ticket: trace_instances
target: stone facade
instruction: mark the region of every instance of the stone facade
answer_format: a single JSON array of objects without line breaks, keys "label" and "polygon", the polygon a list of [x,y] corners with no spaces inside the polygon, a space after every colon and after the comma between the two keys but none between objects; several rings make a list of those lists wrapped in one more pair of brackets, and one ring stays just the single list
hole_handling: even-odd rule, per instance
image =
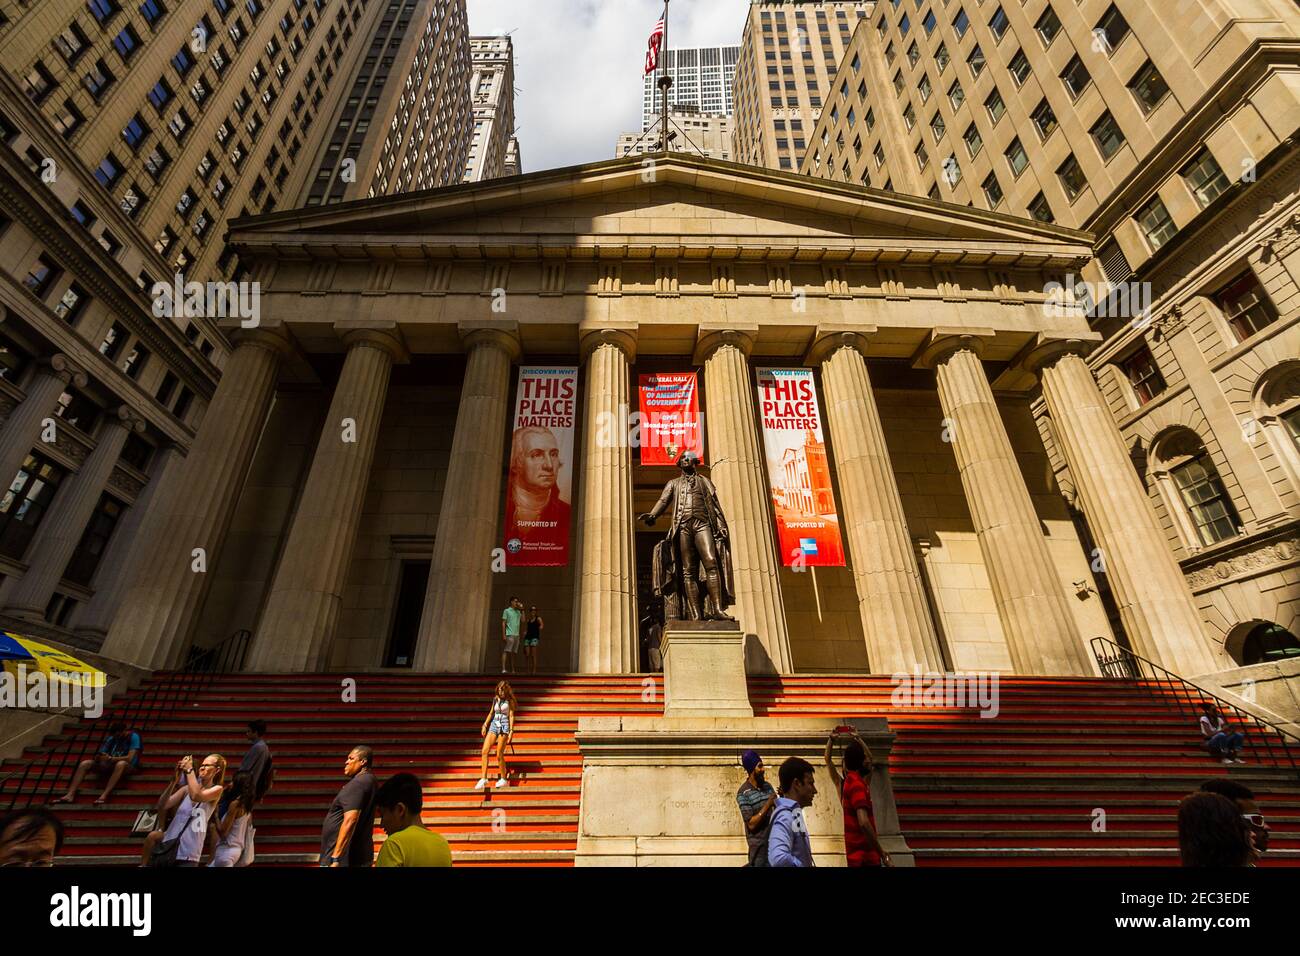
[{"label": "stone facade", "polygon": [[[500,609],[512,593],[542,609],[542,668],[628,672],[642,667],[620,622],[636,620],[645,595],[628,584],[648,554],[633,516],[654,503],[666,470],[639,465],[631,447],[602,447],[592,413],[627,402],[638,369],[700,368],[707,466],[730,519],[740,621],[749,671],[896,671],[914,666],[1093,674],[1087,638],[1114,637],[1087,554],[1057,488],[1031,410],[1036,368],[1058,365],[1093,337],[1080,316],[1052,314],[1040,289],[1091,255],[1085,233],[785,174],[675,155],[658,158],[650,176],[637,157],[454,190],[375,200],[355,208],[306,210],[235,222],[232,237],[264,286],[264,326],[240,338],[214,403],[238,402],[246,427],[200,431],[183,482],[202,474],[213,490],[199,505],[168,499],[158,560],[173,564],[202,537],[210,562],[207,575],[135,581],[105,646],[131,660],[174,660],[189,642],[248,628],[259,667],[285,670],[402,667],[453,672],[495,666]],[[572,559],[566,567],[493,571],[503,518],[503,483],[516,362],[579,365],[577,457]],[[833,486],[847,545],[847,568],[786,569],[779,560],[755,406],[753,369],[761,364],[817,367]],[[1166,648],[1157,622],[1172,611],[1138,592],[1125,623],[1164,654],[1209,655],[1208,638],[1194,632]],[[288,626],[264,626],[280,596],[308,594],[327,614],[301,644]],[[1176,566],[1167,548],[1117,540],[1115,560],[1129,567]],[[368,468],[357,473],[337,441],[341,416],[366,429]],[[360,347],[390,356],[387,378],[353,365]],[[884,600],[905,628],[863,629]],[[860,424],[874,407],[880,433],[859,450]],[[1161,597],[1194,617],[1193,595],[1184,587]],[[876,487],[893,479],[898,503],[878,512]],[[961,370],[942,388],[935,366]],[[354,345],[358,334],[401,343]]]}]

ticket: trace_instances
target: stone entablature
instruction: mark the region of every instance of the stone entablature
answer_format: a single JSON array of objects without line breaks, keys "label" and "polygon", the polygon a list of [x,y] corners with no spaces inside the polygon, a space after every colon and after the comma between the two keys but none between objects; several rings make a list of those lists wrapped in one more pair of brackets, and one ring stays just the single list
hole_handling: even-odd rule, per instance
[{"label": "stone entablature", "polygon": [[1300,565],[1300,520],[1265,535],[1256,536],[1247,540],[1233,540],[1182,562],[1189,585],[1196,594],[1226,584],[1283,571]]}]

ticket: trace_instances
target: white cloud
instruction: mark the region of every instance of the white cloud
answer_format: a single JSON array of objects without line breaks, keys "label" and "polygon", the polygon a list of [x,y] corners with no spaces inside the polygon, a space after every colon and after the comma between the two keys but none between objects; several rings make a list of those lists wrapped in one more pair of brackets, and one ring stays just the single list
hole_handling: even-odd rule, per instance
[{"label": "white cloud", "polygon": [[[467,0],[470,31],[475,35],[512,34],[516,71],[516,118],[525,172],[612,158],[618,133],[641,128],[642,72],[648,35],[663,9],[662,0]],[[670,4],[669,41],[672,48],[740,43],[750,0],[678,0]]]}]

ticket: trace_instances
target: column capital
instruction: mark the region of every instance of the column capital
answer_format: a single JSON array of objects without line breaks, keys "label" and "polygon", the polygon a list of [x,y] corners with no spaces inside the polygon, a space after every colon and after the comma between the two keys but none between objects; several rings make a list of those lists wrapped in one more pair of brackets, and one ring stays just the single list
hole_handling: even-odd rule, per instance
[{"label": "column capital", "polygon": [[1049,331],[1039,333],[1023,352],[1015,364],[1031,374],[1040,375],[1043,370],[1053,365],[1063,357],[1073,354],[1083,359],[1103,340],[1099,332],[1059,333]]},{"label": "column capital", "polygon": [[48,368],[54,376],[60,379],[66,384],[71,384],[78,388],[84,388],[88,382],[87,374],[80,365],[63,353],[55,353],[42,360],[42,364]]},{"label": "column capital", "polygon": [[584,363],[596,349],[605,344],[613,345],[623,352],[629,364],[635,362],[637,349],[637,323],[620,323],[582,324],[579,329],[580,353],[581,359]]},{"label": "column capital", "polygon": [[404,364],[410,361],[410,354],[399,326],[395,323],[387,322],[380,323],[356,321],[335,322],[334,330],[349,350],[361,344],[366,344],[386,352],[394,363]]},{"label": "column capital", "polygon": [[694,364],[702,366],[717,349],[729,345],[738,349],[747,359],[751,353],[758,331],[757,324],[733,323],[715,324],[703,323],[699,326],[693,360]]},{"label": "column capital", "polygon": [[111,424],[119,424],[129,432],[143,434],[146,429],[146,420],[139,412],[125,404],[117,407],[106,414],[104,420],[106,425]]},{"label": "column capital", "polygon": [[457,326],[463,348],[467,352],[479,347],[495,347],[505,352],[512,363],[518,361],[522,353],[522,347],[517,322],[462,322]]},{"label": "column capital", "polygon": [[262,348],[275,353],[282,359],[291,359],[299,353],[297,344],[289,330],[283,326],[257,326],[250,328],[236,327],[225,330],[234,348],[249,347]]},{"label": "column capital", "polygon": [[927,340],[913,357],[913,367],[933,370],[958,351],[972,351],[978,359],[982,357],[987,342],[996,336],[992,328],[965,328],[937,327],[931,331]]},{"label": "column capital", "polygon": [[878,332],[878,327],[871,325],[857,326],[851,329],[830,325],[817,326],[812,343],[805,355],[804,364],[815,367],[821,365],[842,348],[850,348],[858,352],[865,359],[870,338]]}]

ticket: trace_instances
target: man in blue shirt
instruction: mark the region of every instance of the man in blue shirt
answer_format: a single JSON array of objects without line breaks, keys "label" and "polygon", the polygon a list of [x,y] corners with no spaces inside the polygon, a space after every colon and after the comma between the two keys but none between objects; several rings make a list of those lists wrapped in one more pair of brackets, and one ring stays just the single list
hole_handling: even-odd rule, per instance
[{"label": "man in blue shirt", "polygon": [[104,790],[95,801],[95,805],[104,805],[114,789],[126,774],[134,772],[138,768],[140,751],[142,746],[140,736],[134,731],[128,732],[125,723],[117,722],[110,727],[109,733],[93,759],[81,761],[74,774],[68,791],[57,799],[54,803],[71,803],[75,801],[77,793],[86,775],[93,769],[99,776],[108,778]]},{"label": "man in blue shirt", "polygon": [[782,764],[778,774],[780,793],[773,811],[768,846],[768,864],[772,867],[814,867],[809,835],[802,810],[812,805],[816,790],[813,765],[800,758],[790,757]]}]

